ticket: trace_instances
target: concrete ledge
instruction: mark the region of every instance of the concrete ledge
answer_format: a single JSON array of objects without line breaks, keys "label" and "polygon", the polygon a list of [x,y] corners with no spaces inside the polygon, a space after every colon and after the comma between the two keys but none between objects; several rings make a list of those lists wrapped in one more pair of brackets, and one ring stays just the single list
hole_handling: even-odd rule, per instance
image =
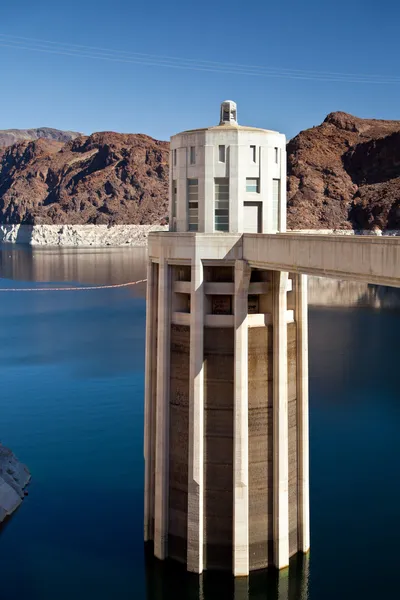
[{"label": "concrete ledge", "polygon": [[226,282],[207,282],[204,284],[205,290],[205,294],[214,295],[234,295],[234,283]]},{"label": "concrete ledge", "polygon": [[174,282],[173,283],[173,292],[178,293],[183,293],[190,294],[191,290],[191,282],[189,281],[176,281]]},{"label": "concrete ledge", "polygon": [[268,282],[254,282],[249,284],[249,294],[267,294],[271,289],[270,283]]},{"label": "concrete ledge", "polygon": [[171,322],[176,325],[181,325],[190,326],[190,313],[177,312],[173,312]]},{"label": "concrete ledge", "polygon": [[[267,325],[272,325],[272,315],[269,313],[255,313],[251,314],[248,314],[247,319],[248,317],[248,327],[259,327]],[[294,322],[294,310],[287,310],[286,315],[287,323],[291,323]]]},{"label": "concrete ledge", "polygon": [[216,315],[210,314],[212,315],[205,315],[205,327],[234,327],[234,315]]}]

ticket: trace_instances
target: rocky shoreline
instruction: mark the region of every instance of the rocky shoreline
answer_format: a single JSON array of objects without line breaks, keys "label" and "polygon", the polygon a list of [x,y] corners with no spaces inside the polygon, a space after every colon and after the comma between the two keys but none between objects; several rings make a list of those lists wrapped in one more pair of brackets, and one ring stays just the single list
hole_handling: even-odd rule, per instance
[{"label": "rocky shoreline", "polygon": [[17,509],[21,504],[25,494],[24,490],[30,481],[31,475],[27,467],[18,461],[18,460],[11,450],[0,444],[0,524]]},{"label": "rocky shoreline", "polygon": [[4,225],[0,226],[0,243],[26,244],[36,246],[91,247],[143,247],[147,246],[147,237],[150,232],[167,230],[169,226],[153,225],[116,225],[112,226],[88,224],[84,225]]},{"label": "rocky shoreline", "polygon": [[[86,224],[64,225],[34,225],[18,224],[14,225],[0,224],[0,243],[28,244],[34,246],[93,247],[146,247],[148,234],[153,231],[168,231],[168,225],[116,225],[110,226],[106,225]],[[314,230],[291,230],[291,233],[299,233],[307,235],[369,235],[400,236],[400,230],[376,231],[366,230],[361,231],[324,229]]]}]

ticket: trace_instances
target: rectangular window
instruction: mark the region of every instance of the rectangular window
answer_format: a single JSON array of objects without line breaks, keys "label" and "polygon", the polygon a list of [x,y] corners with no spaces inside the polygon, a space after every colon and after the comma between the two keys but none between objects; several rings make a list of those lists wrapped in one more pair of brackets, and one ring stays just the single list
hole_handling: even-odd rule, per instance
[{"label": "rectangular window", "polygon": [[256,147],[255,145],[251,145],[250,148],[250,154],[252,162],[256,163]]},{"label": "rectangular window", "polygon": [[198,231],[198,179],[188,179],[188,231]]},{"label": "rectangular window", "polygon": [[196,147],[192,146],[190,148],[190,164],[194,165],[195,163],[195,148]]},{"label": "rectangular window", "polygon": [[176,166],[177,162],[177,151],[175,148],[173,151],[173,165]]},{"label": "rectangular window", "polygon": [[259,312],[259,296],[257,295],[248,295],[248,313],[251,314],[258,314]]},{"label": "rectangular window", "polygon": [[215,231],[229,231],[229,178],[215,178]]},{"label": "rectangular window", "polygon": [[246,192],[259,193],[259,178],[246,178]]},{"label": "rectangular window", "polygon": [[278,232],[279,228],[279,218],[280,196],[280,179],[273,179],[273,183],[272,206],[272,229]]},{"label": "rectangular window", "polygon": [[279,152],[277,147],[274,148],[275,163],[278,164],[279,160]]},{"label": "rectangular window", "polygon": [[172,182],[172,218],[175,218],[176,216],[177,193],[177,182],[178,181],[174,180]]},{"label": "rectangular window", "polygon": [[232,315],[232,295],[219,295],[217,296],[212,296],[212,314],[221,315]]},{"label": "rectangular window", "polygon": [[221,162],[225,163],[225,145],[219,145],[219,162]]}]

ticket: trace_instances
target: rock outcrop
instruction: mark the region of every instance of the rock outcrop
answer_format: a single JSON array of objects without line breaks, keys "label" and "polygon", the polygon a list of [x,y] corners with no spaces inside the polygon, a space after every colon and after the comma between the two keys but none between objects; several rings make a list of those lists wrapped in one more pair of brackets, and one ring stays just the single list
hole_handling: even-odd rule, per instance
[{"label": "rock outcrop", "polygon": [[[69,141],[42,138],[0,149],[0,223],[38,225],[46,224],[163,225],[167,222],[168,204],[169,144],[143,135],[102,132],[87,137],[81,136]],[[288,228],[298,230],[308,229],[343,230],[400,230],[400,122],[358,118],[342,112],[336,112],[328,115],[322,124],[300,133],[288,143]]]},{"label": "rock outcrop", "polygon": [[26,466],[20,463],[13,453],[7,448],[0,444],[0,523],[8,516],[12,514],[20,505],[24,496],[24,490],[30,481],[31,476]]},{"label": "rock outcrop", "polygon": [[64,131],[52,128],[42,127],[43,128],[27,129],[18,129],[0,130],[0,147],[5,147],[24,141],[33,141],[41,138],[46,139],[63,142],[64,143],[79,137],[81,134],[77,132],[69,131]]},{"label": "rock outcrop", "polygon": [[169,143],[157,141],[145,135],[121,134],[104,132],[85,137],[80,137],[65,144],[59,142],[41,139],[33,142],[17,144],[0,151],[0,224],[102,224],[106,225],[125,224],[165,224],[168,210]]},{"label": "rock outcrop", "polygon": [[400,229],[400,122],[358,118],[342,112],[336,112],[328,115],[322,124],[300,133],[288,143],[288,228],[293,229],[352,229],[356,230],[389,229]]}]

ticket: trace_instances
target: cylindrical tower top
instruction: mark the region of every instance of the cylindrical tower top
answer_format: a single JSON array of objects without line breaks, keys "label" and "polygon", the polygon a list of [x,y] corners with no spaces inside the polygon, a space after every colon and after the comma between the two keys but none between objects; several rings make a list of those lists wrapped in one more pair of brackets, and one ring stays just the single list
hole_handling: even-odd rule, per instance
[{"label": "cylindrical tower top", "polygon": [[220,125],[228,124],[232,124],[237,125],[237,106],[235,102],[230,100],[227,100],[221,103],[220,116]]}]

